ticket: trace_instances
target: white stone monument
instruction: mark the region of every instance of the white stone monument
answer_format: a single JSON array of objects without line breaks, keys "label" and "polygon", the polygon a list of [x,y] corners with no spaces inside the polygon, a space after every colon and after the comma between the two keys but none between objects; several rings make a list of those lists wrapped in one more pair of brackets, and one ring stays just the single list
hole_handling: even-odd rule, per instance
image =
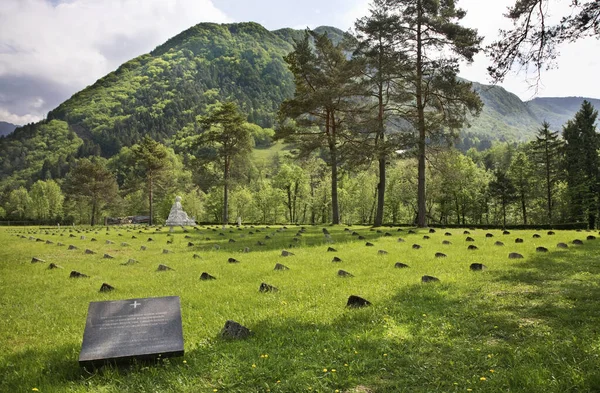
[{"label": "white stone monument", "polygon": [[176,226],[196,226],[196,221],[192,218],[188,217],[187,213],[182,209],[181,201],[181,197],[177,196],[166,221],[166,225],[171,227]]}]

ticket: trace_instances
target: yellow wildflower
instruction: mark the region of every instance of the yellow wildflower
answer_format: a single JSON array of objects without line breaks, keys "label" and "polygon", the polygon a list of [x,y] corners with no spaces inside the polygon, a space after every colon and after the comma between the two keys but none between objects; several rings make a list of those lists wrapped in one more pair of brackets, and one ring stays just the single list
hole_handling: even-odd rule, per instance
[{"label": "yellow wildflower", "polygon": [[256,368],[256,364],[252,364],[252,368]]},{"label": "yellow wildflower", "polygon": [[336,372],[336,369],[331,369],[331,372],[334,373]]},{"label": "yellow wildflower", "polygon": [[33,389],[32,387],[32,391],[39,391],[39,389],[34,387]]},{"label": "yellow wildflower", "polygon": [[480,381],[486,381],[486,378],[484,377],[480,377]]},{"label": "yellow wildflower", "polygon": [[327,372],[328,371],[326,367],[325,369],[324,367],[323,372]]}]

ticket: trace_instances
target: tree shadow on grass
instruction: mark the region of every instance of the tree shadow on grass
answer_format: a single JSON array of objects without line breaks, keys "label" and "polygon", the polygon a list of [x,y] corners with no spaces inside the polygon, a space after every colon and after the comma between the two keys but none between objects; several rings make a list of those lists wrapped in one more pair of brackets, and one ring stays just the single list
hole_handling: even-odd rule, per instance
[{"label": "tree shadow on grass", "polygon": [[515,298],[526,298],[528,302],[518,301],[509,302],[508,309],[524,316],[525,320],[539,321],[554,329],[562,329],[566,328],[575,329],[582,333],[583,330],[600,331],[600,316],[598,316],[600,295],[600,259],[596,256],[600,254],[600,242],[594,241],[588,241],[582,246],[572,247],[568,250],[537,254],[508,271],[495,272],[491,275],[497,283],[507,283],[512,290],[504,291],[496,294],[501,297]]},{"label": "tree shadow on grass", "polygon": [[79,353],[79,349],[69,345],[64,345],[59,347],[39,349],[28,349],[0,357],[0,391],[4,392],[19,391],[30,391],[34,387],[44,391],[57,391],[66,390],[67,385],[79,381],[83,381],[91,376],[77,366],[76,357],[74,360],[74,355]]}]

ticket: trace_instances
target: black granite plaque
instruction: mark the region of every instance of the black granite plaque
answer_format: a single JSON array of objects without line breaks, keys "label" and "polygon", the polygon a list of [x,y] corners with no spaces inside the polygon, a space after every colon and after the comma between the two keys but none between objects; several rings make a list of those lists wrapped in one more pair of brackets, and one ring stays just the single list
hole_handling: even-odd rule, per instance
[{"label": "black granite plaque", "polygon": [[108,363],[120,363],[134,360],[150,360],[162,357],[184,356],[180,299],[177,295],[168,297],[134,299],[118,301],[90,302],[89,306],[82,346],[79,358],[79,366],[96,366]]}]

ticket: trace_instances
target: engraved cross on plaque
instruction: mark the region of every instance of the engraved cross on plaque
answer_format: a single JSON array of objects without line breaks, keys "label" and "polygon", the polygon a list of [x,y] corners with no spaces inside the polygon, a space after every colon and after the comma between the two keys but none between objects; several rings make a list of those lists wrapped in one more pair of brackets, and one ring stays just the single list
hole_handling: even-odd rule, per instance
[{"label": "engraved cross on plaque", "polygon": [[134,307],[134,308],[135,310],[137,306],[141,305],[142,304],[137,302],[137,301],[133,301],[135,302],[129,305]]}]

